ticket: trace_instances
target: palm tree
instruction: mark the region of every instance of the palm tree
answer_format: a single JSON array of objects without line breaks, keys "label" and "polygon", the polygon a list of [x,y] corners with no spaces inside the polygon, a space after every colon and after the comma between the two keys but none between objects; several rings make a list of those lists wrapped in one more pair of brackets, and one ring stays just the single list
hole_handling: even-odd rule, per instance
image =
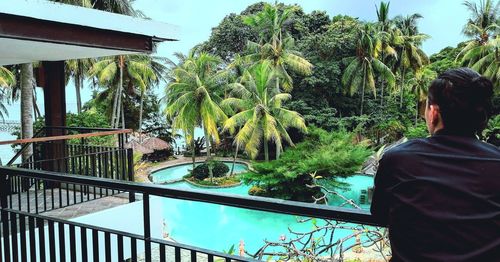
[{"label": "palm tree", "polygon": [[480,0],[479,7],[475,2],[469,1],[465,1],[464,4],[467,8],[470,11],[471,15],[463,29],[463,34],[471,38],[475,38],[476,42],[482,45],[486,44],[491,36],[499,33],[499,29],[498,23],[500,7],[500,2],[495,3],[491,0]]},{"label": "palm tree", "polygon": [[143,114],[143,105],[144,95],[147,89],[148,89],[152,86],[156,86],[162,81],[166,80],[165,76],[167,75],[168,69],[165,63],[169,63],[171,61],[169,59],[160,57],[144,55],[137,55],[137,59],[130,61],[129,67],[131,67],[130,73],[137,74],[133,78],[134,84],[139,87],[140,93],[140,100],[139,123],[139,133],[142,134]]},{"label": "palm tree", "polygon": [[139,129],[141,130],[142,120],[142,105],[143,95],[146,89],[153,85],[157,84],[163,79],[168,68],[163,64],[167,59],[154,56],[140,55],[129,55],[127,56],[122,55],[111,57],[105,57],[97,60],[89,70],[89,76],[96,79],[98,84],[108,88],[100,95],[104,96],[109,95],[114,91],[113,100],[113,104],[111,116],[111,123],[113,127],[118,127],[120,122],[121,115],[122,127],[124,126],[123,95],[130,94],[139,93],[141,98],[141,105]]},{"label": "palm tree", "polygon": [[67,79],[73,78],[75,86],[76,95],[77,103],[77,112],[81,114],[82,106],[81,95],[80,91],[83,87],[84,81],[90,68],[91,68],[94,61],[93,59],[81,59],[77,60],[70,60],[66,61],[66,71]]},{"label": "palm tree", "polygon": [[[296,7],[286,7],[280,11],[277,4],[273,5],[265,4],[263,10],[255,15],[244,17],[244,23],[257,29],[260,33],[260,41],[257,43],[250,41],[247,44],[247,54],[246,59],[258,63],[264,60],[270,60],[276,74],[275,87],[277,91],[283,90],[289,93],[293,87],[293,81],[288,71],[288,69],[300,75],[311,75],[313,66],[308,60],[304,58],[300,52],[293,49],[295,45],[294,40],[285,30],[285,25],[291,18],[296,10]],[[278,156],[282,147],[276,147]]]},{"label": "palm tree", "polygon": [[[115,13],[132,16],[144,16],[141,12],[134,9],[132,5],[133,1],[127,0],[50,0],[56,2],[67,4],[80,6]],[[70,60],[66,62],[67,76],[73,77],[75,84],[76,93],[77,99],[77,110],[80,114],[82,106],[81,100],[80,89],[83,88],[83,82],[85,78],[86,74],[85,74],[92,66],[93,59],[81,59],[79,60]]]},{"label": "palm tree", "polygon": [[260,33],[260,39],[259,43],[249,41],[247,44],[247,54],[246,59],[258,63],[263,60],[268,60],[272,61],[272,65],[276,74],[276,88],[280,90],[280,84],[282,89],[288,92],[293,88],[293,82],[288,72],[289,69],[294,72],[303,75],[311,75],[313,67],[311,63],[304,58],[300,52],[293,50],[294,46],[294,40],[284,29],[285,24],[290,18],[295,10],[292,6],[280,11],[276,5],[265,4],[262,11],[254,15],[245,17],[244,23],[257,29]]},{"label": "palm tree", "polygon": [[[282,108],[282,103],[291,98],[290,94],[277,92],[275,85],[277,75],[271,62],[266,60],[250,67],[244,74],[239,82],[232,84],[233,89],[231,92],[232,97],[225,99],[221,105],[232,107],[238,112],[224,123],[224,130],[228,130],[233,134],[239,129],[235,136],[235,142],[238,147],[244,146],[246,152],[254,159],[257,155],[263,142],[265,160],[269,162],[269,157],[268,142],[274,142],[277,148],[282,149],[284,139],[289,145],[294,145],[287,131],[287,128],[294,127],[302,131],[307,131],[305,122],[301,115],[296,112]],[[275,158],[279,158],[279,149]]]},{"label": "palm tree", "polygon": [[372,36],[374,33],[374,27],[370,24],[366,24],[358,33],[358,40],[357,44],[356,55],[347,59],[349,63],[342,76],[342,84],[346,87],[348,87],[348,91],[352,96],[357,92],[360,86],[362,87],[361,92],[360,116],[363,114],[363,109],[365,92],[365,88],[368,87],[372,90],[376,98],[375,73],[380,74],[383,78],[387,80],[388,85],[392,87],[395,83],[395,78],[389,67],[388,67],[381,61],[375,57],[375,42]]},{"label": "palm tree", "polygon": [[[0,86],[3,90],[0,91],[0,101],[3,101],[5,92],[5,89],[9,89],[13,87],[14,86],[16,82],[15,75],[8,69],[2,66],[0,66]],[[3,120],[5,114],[9,114],[7,110],[2,102],[0,102],[0,116]]]},{"label": "palm tree", "polygon": [[[33,75],[33,64],[28,63],[26,64],[22,64],[20,69],[21,75],[20,79],[21,83],[21,96],[20,94],[21,102],[21,128],[22,138],[24,139],[33,138],[33,91],[35,84],[35,79]],[[31,144],[23,153],[22,158],[23,162],[27,162],[33,151]]]},{"label": "palm tree", "polygon": [[429,64],[429,59],[420,47],[423,41],[429,38],[429,36],[418,32],[417,23],[418,19],[422,18],[422,16],[418,14],[415,14],[404,17],[398,15],[395,19],[395,24],[398,30],[396,32],[397,44],[396,48],[399,58],[396,64],[396,68],[399,68],[401,80],[400,89],[400,108],[402,108],[403,104],[405,76],[409,68],[415,72],[421,69],[425,65]]},{"label": "palm tree", "polygon": [[0,66],[0,87],[4,88],[8,88],[12,87],[15,83],[15,77],[13,73],[8,69],[2,66]]},{"label": "palm tree", "polygon": [[[172,70],[176,80],[168,85],[166,92],[168,106],[165,111],[167,115],[172,121],[172,130],[182,130],[191,135],[191,141],[193,141],[195,127],[201,125],[203,128],[207,150],[207,159],[211,159],[211,146],[212,140],[219,144],[219,134],[217,128],[219,123],[222,123],[228,118],[220,107],[218,102],[222,101],[221,95],[227,74],[227,72],[218,69],[221,62],[220,58],[211,55],[206,53],[199,53],[188,58],[179,66]],[[213,178],[212,171],[209,167],[209,176],[212,181]],[[193,151],[193,169],[194,167],[194,149]]]},{"label": "palm tree", "polygon": [[[376,45],[375,49],[376,53],[375,52],[376,57],[380,52],[381,56],[380,61],[385,64],[387,56],[397,58],[397,54],[393,46],[393,37],[392,22],[389,18],[389,12],[390,2],[381,2],[379,7],[376,6],[377,20],[377,29],[378,31]],[[383,105],[384,99],[384,89],[386,80],[382,77],[381,86],[381,90],[380,97],[381,95],[380,104]]]},{"label": "palm tree", "polygon": [[424,68],[415,72],[414,76],[407,81],[407,85],[416,96],[416,105],[415,126],[418,122],[419,110],[419,106],[421,102],[426,100],[427,98],[428,87],[429,87],[431,82],[437,77],[437,73],[429,68]]},{"label": "palm tree", "polygon": [[467,1],[463,4],[468,8],[471,13],[471,17],[464,27],[463,32],[466,36],[472,38],[457,56],[457,60],[460,60],[462,64],[472,68],[491,80],[498,88],[500,85],[500,70],[499,66],[500,61],[499,48],[500,46],[498,34],[500,30],[498,23],[498,17],[500,10],[500,2],[494,4],[492,0],[480,1],[479,7],[474,3]]}]

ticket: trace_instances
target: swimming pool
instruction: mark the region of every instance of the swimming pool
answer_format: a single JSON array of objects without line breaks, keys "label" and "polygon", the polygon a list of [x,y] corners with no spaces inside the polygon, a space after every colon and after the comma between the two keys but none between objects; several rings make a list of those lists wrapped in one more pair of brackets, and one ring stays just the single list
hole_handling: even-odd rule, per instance
[{"label": "swimming pool", "polygon": [[[160,184],[169,183],[181,180],[184,176],[188,174],[192,168],[192,163],[185,163],[187,164],[182,164],[169,167],[158,170],[150,174],[150,180],[154,183]],[[240,173],[246,171],[248,168],[246,164],[239,162],[235,162],[234,173]],[[229,168],[230,171],[232,167],[232,162],[224,162]],[[197,166],[203,163],[199,162],[195,164]]]},{"label": "swimming pool", "polygon": [[[246,251],[255,252],[264,244],[264,240],[277,241],[283,236],[290,238],[289,228],[297,232],[307,232],[313,228],[312,222],[298,224],[296,216],[265,212],[207,203],[156,197],[150,197],[151,210],[151,229],[152,237],[161,239],[165,231],[177,242],[217,251],[227,250],[233,245],[237,248],[240,241],[244,240]],[[136,202],[73,219],[73,221],[139,234],[143,234],[142,202]],[[340,181],[351,183],[350,189],[340,193],[358,203],[359,191],[373,185],[373,177],[362,175],[355,175]],[[185,182],[179,182],[165,185],[170,188],[198,190],[239,195],[248,195],[249,185],[244,185],[228,188],[199,188]],[[336,229],[334,239],[340,239],[354,232],[348,229]],[[338,199],[331,199],[329,205],[337,205],[343,202]],[[363,209],[369,208],[369,203],[360,205]],[[163,227],[163,221],[167,226]]]}]

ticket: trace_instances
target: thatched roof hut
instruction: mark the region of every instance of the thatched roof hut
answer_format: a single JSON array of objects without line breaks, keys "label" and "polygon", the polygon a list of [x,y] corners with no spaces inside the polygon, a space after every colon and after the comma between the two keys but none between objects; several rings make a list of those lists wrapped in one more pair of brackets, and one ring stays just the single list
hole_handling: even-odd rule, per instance
[{"label": "thatched roof hut", "polygon": [[131,148],[135,151],[144,154],[150,154],[154,152],[154,150],[145,146],[141,144],[137,141],[135,140],[133,140],[125,144],[125,148]]},{"label": "thatched roof hut", "polygon": [[172,148],[171,144],[159,138],[154,137],[150,137],[150,138],[145,139],[142,144],[145,147],[152,150],[168,150]]}]

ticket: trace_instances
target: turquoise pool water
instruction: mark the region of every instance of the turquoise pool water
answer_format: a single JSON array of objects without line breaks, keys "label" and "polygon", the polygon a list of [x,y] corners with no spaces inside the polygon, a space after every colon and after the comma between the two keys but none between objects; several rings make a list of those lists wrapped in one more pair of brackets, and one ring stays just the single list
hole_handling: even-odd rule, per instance
[{"label": "turquoise pool water", "polygon": [[[162,184],[180,180],[184,176],[188,174],[192,168],[192,163],[188,164],[183,164],[166,168],[154,172],[149,176],[153,183]],[[247,170],[247,165],[242,163],[236,162],[234,169],[234,173],[239,173],[243,172]],[[231,171],[232,162],[224,162],[229,168]],[[202,163],[195,163],[196,166]]]},{"label": "turquoise pool water", "polygon": [[[280,237],[284,236],[288,239],[293,236],[289,231],[289,228],[296,232],[307,232],[313,228],[312,222],[302,223],[297,222],[298,217],[294,216],[239,208],[206,203],[156,197],[151,197],[150,201],[151,207],[151,231],[154,238],[162,238],[165,231],[172,238],[178,242],[217,251],[228,250],[233,244],[237,250],[241,239],[245,244],[245,249],[250,252],[254,252],[264,245],[264,240],[279,241]],[[96,225],[138,234],[143,234],[142,207],[142,202],[136,202],[74,219],[74,221]],[[373,185],[373,177],[361,175],[356,175],[342,180],[342,181],[351,184],[350,189],[340,193],[358,203],[360,192]],[[179,182],[165,185],[165,187],[207,191],[239,195],[246,195],[250,186],[245,185],[229,188],[215,189],[199,188],[184,182]],[[353,233],[351,229],[336,229],[333,240],[343,238]],[[330,205],[339,205],[342,201],[338,199],[330,199]],[[369,208],[369,204],[362,204],[362,208]],[[355,239],[350,239],[346,244],[352,243]],[[321,225],[321,220],[317,223]],[[350,226],[356,225],[346,224]]]}]

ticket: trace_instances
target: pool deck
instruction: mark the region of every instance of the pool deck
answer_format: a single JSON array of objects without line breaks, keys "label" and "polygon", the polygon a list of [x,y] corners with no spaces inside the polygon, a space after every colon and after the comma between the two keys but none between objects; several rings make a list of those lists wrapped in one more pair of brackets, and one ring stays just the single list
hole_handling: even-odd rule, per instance
[{"label": "pool deck", "polygon": [[[41,215],[68,220],[71,219],[129,203],[128,193],[124,193],[101,197],[94,199],[87,200],[87,195],[78,191],[63,189],[54,189],[52,194],[51,190],[45,190],[46,201],[45,206],[50,210],[43,212],[44,204],[42,200],[44,195],[43,190],[38,190],[36,195],[34,190],[30,188],[29,192],[24,192],[19,195],[19,194],[12,195],[12,209],[17,210],[21,210],[25,212],[36,213],[37,209]],[[79,202],[75,203],[74,199],[81,200],[83,197],[84,203]],[[136,195],[136,199],[139,200],[143,197]],[[22,203],[19,209],[19,202]],[[52,208],[52,203],[54,203],[54,208]],[[58,204],[62,202],[62,207]],[[30,202],[28,211],[28,202]],[[38,207],[35,205],[38,201]],[[59,194],[59,190],[61,190],[61,194]],[[60,202],[60,196],[62,197]]]}]

